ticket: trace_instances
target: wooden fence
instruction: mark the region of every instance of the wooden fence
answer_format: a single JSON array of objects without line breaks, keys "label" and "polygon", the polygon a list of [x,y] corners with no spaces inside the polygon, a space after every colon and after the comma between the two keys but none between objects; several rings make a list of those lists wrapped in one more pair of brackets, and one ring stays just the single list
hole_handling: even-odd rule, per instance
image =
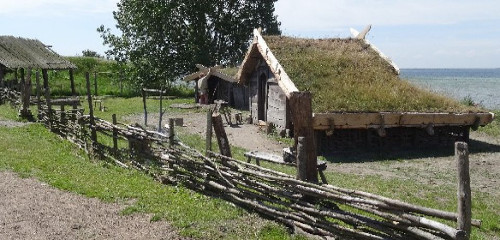
[{"label": "wooden fence", "polygon": [[90,82],[87,81],[89,115],[84,115],[83,109],[78,109],[69,101],[66,108],[64,102],[59,109],[54,109],[50,99],[49,89],[47,87],[44,101],[39,101],[39,119],[52,131],[66,138],[84,149],[94,157],[111,161],[125,168],[135,168],[148,173],[161,182],[167,184],[181,184],[193,190],[220,197],[250,210],[294,228],[298,228],[315,235],[335,237],[343,239],[468,239],[471,226],[480,227],[481,221],[471,219],[470,204],[470,189],[468,175],[468,157],[466,147],[463,143],[457,144],[457,157],[460,168],[459,200],[458,209],[460,214],[419,206],[369,193],[327,185],[298,180],[293,176],[234,159],[209,150],[206,156],[177,140],[174,133],[174,125],[171,120],[167,134],[147,130],[139,126],[133,126],[117,123],[115,114],[112,123],[95,117],[93,113],[92,97],[90,93]]}]

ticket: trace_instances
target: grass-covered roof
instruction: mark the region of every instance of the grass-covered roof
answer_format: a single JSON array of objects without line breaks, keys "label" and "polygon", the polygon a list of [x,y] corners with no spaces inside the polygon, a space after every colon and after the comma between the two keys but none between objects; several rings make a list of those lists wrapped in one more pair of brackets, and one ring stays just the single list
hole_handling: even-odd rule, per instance
[{"label": "grass-covered roof", "polygon": [[393,67],[361,39],[307,39],[279,36],[264,36],[265,41],[297,88],[302,91],[310,91],[313,96],[313,111],[317,113],[332,112],[360,112],[399,111],[438,112],[456,112],[479,111],[477,109],[463,105],[449,98],[419,88],[399,78]]}]

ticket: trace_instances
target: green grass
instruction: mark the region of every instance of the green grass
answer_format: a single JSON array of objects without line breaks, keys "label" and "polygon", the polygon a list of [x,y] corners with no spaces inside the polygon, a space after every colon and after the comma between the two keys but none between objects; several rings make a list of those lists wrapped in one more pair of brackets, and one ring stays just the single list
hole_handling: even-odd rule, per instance
[{"label": "green grass", "polygon": [[[24,177],[35,177],[57,188],[90,197],[94,197],[106,202],[134,202],[124,210],[122,214],[147,213],[153,213],[152,221],[165,220],[173,224],[183,236],[205,239],[302,239],[303,236],[290,235],[283,226],[259,217],[222,200],[205,196],[180,186],[170,186],[160,184],[147,175],[138,171],[123,169],[105,162],[93,162],[80,150],[73,145],[51,133],[40,124],[31,124],[23,127],[11,128],[0,127],[0,169],[13,171]],[[121,111],[132,114],[138,109],[131,99],[115,99],[110,106],[122,106]],[[0,108],[0,119],[17,120],[17,111],[3,104]],[[103,143],[109,145],[111,141],[109,137],[99,136]],[[105,117],[111,117],[106,113]]]},{"label": "green grass", "polygon": [[449,98],[423,90],[398,77],[387,63],[365,44],[361,40],[351,39],[306,39],[278,36],[264,36],[268,45],[299,90],[312,92],[313,98],[313,111],[318,113],[322,112],[397,111],[444,112],[478,111],[478,108],[463,105]]},{"label": "green grass", "polygon": [[484,127],[480,127],[477,131],[485,133],[491,136],[498,137],[500,136],[500,110],[493,110],[495,111],[491,111],[495,114],[495,117],[492,123],[489,124]]}]

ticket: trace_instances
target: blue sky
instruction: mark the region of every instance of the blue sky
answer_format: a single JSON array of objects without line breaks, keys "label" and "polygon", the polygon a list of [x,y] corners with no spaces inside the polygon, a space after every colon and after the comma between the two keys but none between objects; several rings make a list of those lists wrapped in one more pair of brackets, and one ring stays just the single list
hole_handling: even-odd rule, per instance
[{"label": "blue sky", "polygon": [[[350,37],[349,27],[361,30],[368,24],[374,25],[366,38],[403,68],[485,68],[500,67],[500,1],[488,0],[465,1],[461,0],[421,0],[417,1],[397,0],[279,0],[276,5],[276,13],[282,24],[282,30],[285,35],[316,38],[325,37]],[[108,27],[113,27],[115,23],[111,12],[116,9],[117,0],[0,0],[0,35],[12,35],[38,39],[47,44],[53,45],[53,49],[63,55],[79,55],[83,49],[91,49],[101,53],[106,50],[95,29],[102,24]]]}]

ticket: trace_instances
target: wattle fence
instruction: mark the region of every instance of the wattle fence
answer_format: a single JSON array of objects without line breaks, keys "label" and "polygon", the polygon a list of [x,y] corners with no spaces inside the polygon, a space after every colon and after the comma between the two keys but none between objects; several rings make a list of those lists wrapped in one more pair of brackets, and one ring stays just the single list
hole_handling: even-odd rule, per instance
[{"label": "wattle fence", "polygon": [[[471,225],[479,227],[482,222],[470,218],[470,204],[458,205],[464,209],[460,214],[415,205],[365,192],[342,188],[326,184],[317,184],[298,180],[293,176],[211,152],[207,156],[179,141],[174,134],[175,124],[171,121],[166,134],[145,129],[138,125],[133,126],[118,123],[115,115],[112,122],[96,118],[93,113],[93,103],[88,82],[88,115],[83,109],[78,108],[76,99],[56,102],[59,109],[54,108],[55,104],[50,99],[49,89],[46,89],[45,100],[38,99],[38,120],[53,132],[69,140],[88,152],[94,158],[113,162],[125,168],[133,168],[148,173],[163,184],[181,184],[193,190],[221,198],[293,228],[299,228],[311,234],[346,239],[469,239]],[[7,96],[8,90],[0,89],[0,98],[12,101],[17,95],[11,93]]]}]

